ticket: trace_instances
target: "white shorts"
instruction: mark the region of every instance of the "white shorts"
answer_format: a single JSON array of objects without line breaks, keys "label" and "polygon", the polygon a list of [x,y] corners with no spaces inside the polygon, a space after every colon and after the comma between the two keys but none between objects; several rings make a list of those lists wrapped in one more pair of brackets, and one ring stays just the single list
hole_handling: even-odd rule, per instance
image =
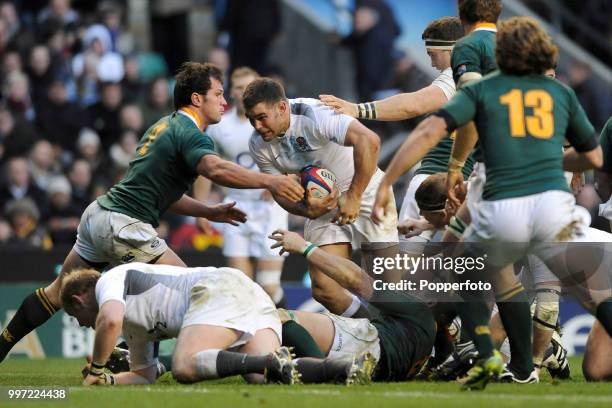
[{"label": "white shorts", "polygon": [[390,195],[390,203],[385,220],[381,225],[375,224],[371,218],[372,210],[376,196],[377,188],[384,173],[379,170],[373,177],[362,196],[360,214],[354,223],[341,226],[331,222],[335,214],[334,210],[316,219],[308,219],[305,224],[304,238],[318,246],[340,243],[351,243],[356,250],[363,242],[398,243],[397,214],[393,192]]},{"label": "white shorts", "polygon": [[279,258],[278,249],[275,250],[269,249],[273,242],[268,237],[275,229],[288,229],[288,213],[283,209],[274,201],[250,201],[245,200],[241,201],[234,200],[228,197],[225,202],[237,201],[236,207],[244,211],[248,217],[247,222],[238,226],[233,226],[229,224],[223,224],[223,255],[227,257]]},{"label": "white shorts", "polygon": [[[415,193],[424,180],[431,176],[427,174],[416,174],[411,180],[408,186],[405,194],[403,200],[399,216],[399,223],[407,219],[420,219],[421,217],[419,208],[415,198]],[[428,231],[425,231],[419,235],[414,237],[406,238],[400,233],[399,239],[400,241],[415,242],[421,242],[425,243],[431,241],[436,231],[432,230]]]},{"label": "white shorts", "polygon": [[471,222],[474,222],[475,217],[477,216],[478,206],[482,199],[483,188],[486,181],[486,169],[483,162],[475,162],[472,175],[468,178],[467,185],[466,205],[467,205],[471,218]]},{"label": "white shorts", "polygon": [[530,282],[526,282],[527,286],[534,287],[538,284],[548,282],[558,282],[559,278],[551,272],[551,271],[542,260],[538,257],[534,255],[528,255],[527,259],[528,265],[528,270],[525,278],[530,280]]},{"label": "white shorts", "polygon": [[330,318],[334,326],[335,331],[333,343],[327,357],[334,358],[352,357],[365,352],[370,352],[375,358],[377,362],[380,357],[380,342],[377,329],[368,319],[362,318],[356,319],[354,318],[344,317],[329,313],[323,313]]},{"label": "white shorts", "polygon": [[609,220],[611,229],[612,229],[612,194],[610,198],[606,203],[604,203],[599,205],[599,216],[603,217]]},{"label": "white shorts", "polygon": [[585,228],[585,220],[582,212],[576,207],[573,195],[564,191],[555,190],[526,196],[490,201],[481,201],[475,218],[464,234],[465,240],[501,244],[495,247],[494,259],[489,256],[490,261],[495,261],[496,265],[502,266],[515,262],[523,256],[533,243],[572,241],[576,236],[577,232]]},{"label": "white shorts", "polygon": [[230,347],[236,347],[246,343],[254,336],[257,331],[270,328],[277,334],[280,343],[282,339],[282,325],[275,306],[271,299],[260,286],[255,283],[239,270],[231,268],[219,268],[218,273],[209,275],[197,282],[191,289],[189,303],[181,328],[196,325],[209,325],[229,328],[242,332],[241,337]]},{"label": "white shorts", "polygon": [[124,214],[107,210],[94,201],[87,207],[82,216],[77,231],[77,238],[74,248],[78,255],[92,263],[107,263],[113,266],[125,263],[134,262],[148,263],[162,255],[168,248],[166,242],[158,236],[152,225]]}]

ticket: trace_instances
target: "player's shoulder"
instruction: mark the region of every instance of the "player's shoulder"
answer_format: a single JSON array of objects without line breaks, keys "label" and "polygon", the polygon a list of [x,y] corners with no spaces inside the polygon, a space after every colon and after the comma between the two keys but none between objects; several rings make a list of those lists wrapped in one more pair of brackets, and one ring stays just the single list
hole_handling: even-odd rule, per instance
[{"label": "player's shoulder", "polygon": [[312,98],[297,98],[295,99],[290,99],[289,101],[291,108],[291,113],[302,118],[310,119],[315,122],[322,118],[335,114],[335,112],[329,107],[323,104],[320,100]]},{"label": "player's shoulder", "polygon": [[248,140],[249,148],[252,151],[258,151],[264,148],[266,144],[266,142],[256,130],[253,130]]}]

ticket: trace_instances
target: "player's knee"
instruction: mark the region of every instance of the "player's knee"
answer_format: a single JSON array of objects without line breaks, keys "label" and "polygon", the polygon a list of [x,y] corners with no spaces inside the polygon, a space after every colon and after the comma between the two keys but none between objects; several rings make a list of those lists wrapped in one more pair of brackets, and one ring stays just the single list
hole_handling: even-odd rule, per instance
[{"label": "player's knee", "polygon": [[536,302],[534,316],[533,315],[534,325],[542,330],[553,330],[556,328],[559,314],[559,305],[560,287],[552,287],[544,289],[542,288],[536,289]]},{"label": "player's knee", "polygon": [[186,361],[182,361],[173,361],[172,368],[172,374],[174,379],[180,383],[190,383],[194,382],[198,380],[196,371],[192,364]]},{"label": "player's knee", "polygon": [[589,359],[585,358],[583,361],[582,368],[583,374],[586,380],[591,382],[602,381],[608,381],[612,380],[612,369],[603,365],[598,363],[595,359]]}]

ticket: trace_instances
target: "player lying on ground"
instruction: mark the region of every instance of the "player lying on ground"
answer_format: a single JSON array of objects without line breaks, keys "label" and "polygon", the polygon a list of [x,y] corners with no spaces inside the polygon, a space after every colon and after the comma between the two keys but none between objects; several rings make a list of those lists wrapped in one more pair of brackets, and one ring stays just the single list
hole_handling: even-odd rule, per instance
[{"label": "player lying on ground", "polygon": [[[154,342],[177,337],[172,364],[172,373],[177,382],[188,383],[236,375],[244,375],[248,382],[263,383],[265,373],[267,381],[290,384],[298,381],[298,370],[306,378],[315,382],[333,380],[351,383],[369,380],[370,355],[363,354],[357,365],[353,358],[340,360],[305,359],[299,364],[293,364],[288,348],[280,348],[281,324],[274,304],[261,288],[238,270],[230,268],[187,268],[165,265],[131,263],[116,267],[102,275],[93,269],[77,269],[63,277],[60,295],[66,313],[76,318],[81,326],[96,328],[96,332],[91,364],[83,385],[148,384],[155,382],[157,375],[157,361]],[[130,349],[130,371],[113,375],[105,373],[104,368],[120,335],[124,338]]]},{"label": "player lying on ground", "polygon": [[64,261],[60,276],[46,288],[38,290],[26,298],[0,337],[0,362],[4,359],[10,350],[22,337],[45,322],[60,309],[59,294],[60,281],[63,275],[75,268],[94,268],[100,271],[107,267],[134,261],[185,266],[184,262],[157,235],[155,229],[162,214],[168,211],[182,215],[207,218],[214,221],[236,224],[246,221],[246,215],[231,203],[209,207],[185,194],[198,175],[208,177],[221,185],[237,188],[265,188],[289,201],[301,201],[305,190],[294,180],[284,175],[268,175],[248,170],[236,164],[219,158],[214,149],[214,143],[203,131],[209,124],[219,122],[225,106],[221,71],[212,64],[186,62],[176,76],[174,92],[175,112],[162,118],[144,133],[124,178],[105,194],[89,205],[83,214],[78,228],[76,242]]},{"label": "player lying on ground", "polygon": [[269,237],[277,242],[271,247],[281,248],[281,252],[289,252],[303,255],[325,275],[356,295],[366,300],[379,316],[373,319],[371,323],[366,319],[351,319],[330,314],[321,314],[302,312],[282,312],[281,317],[284,321],[294,319],[309,331],[325,355],[333,357],[356,353],[369,352],[376,358],[376,366],[373,376],[373,381],[404,381],[416,375],[431,353],[436,332],[434,319],[431,311],[423,302],[403,292],[387,290],[377,291],[373,289],[373,280],[357,265],[350,260],[322,250],[295,233],[283,230],[279,230]]}]

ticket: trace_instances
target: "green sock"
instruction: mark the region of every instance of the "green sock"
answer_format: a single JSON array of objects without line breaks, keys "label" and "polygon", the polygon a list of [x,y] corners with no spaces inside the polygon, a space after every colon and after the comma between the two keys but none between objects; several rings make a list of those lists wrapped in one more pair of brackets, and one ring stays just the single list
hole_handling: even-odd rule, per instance
[{"label": "green sock", "polygon": [[490,333],[489,323],[490,317],[490,312],[485,301],[470,301],[457,302],[457,310],[462,322],[462,331],[465,331],[473,341],[475,346],[478,351],[480,358],[487,358],[492,356],[494,348]]},{"label": "green sock", "polygon": [[325,358],[325,354],[321,350],[315,341],[306,329],[295,321],[293,319],[283,323],[282,330],[282,337],[283,335],[282,344],[283,346],[292,347],[297,357],[306,357]]},{"label": "green sock", "polygon": [[510,369],[521,378],[528,376],[533,370],[532,339],[532,321],[529,302],[523,286],[519,283],[517,286],[497,296],[497,304],[500,316],[510,344],[511,358],[509,365]]},{"label": "green sock", "polygon": [[602,326],[607,331],[608,335],[612,337],[612,298],[608,298],[602,302],[597,306],[596,312],[596,316]]}]

